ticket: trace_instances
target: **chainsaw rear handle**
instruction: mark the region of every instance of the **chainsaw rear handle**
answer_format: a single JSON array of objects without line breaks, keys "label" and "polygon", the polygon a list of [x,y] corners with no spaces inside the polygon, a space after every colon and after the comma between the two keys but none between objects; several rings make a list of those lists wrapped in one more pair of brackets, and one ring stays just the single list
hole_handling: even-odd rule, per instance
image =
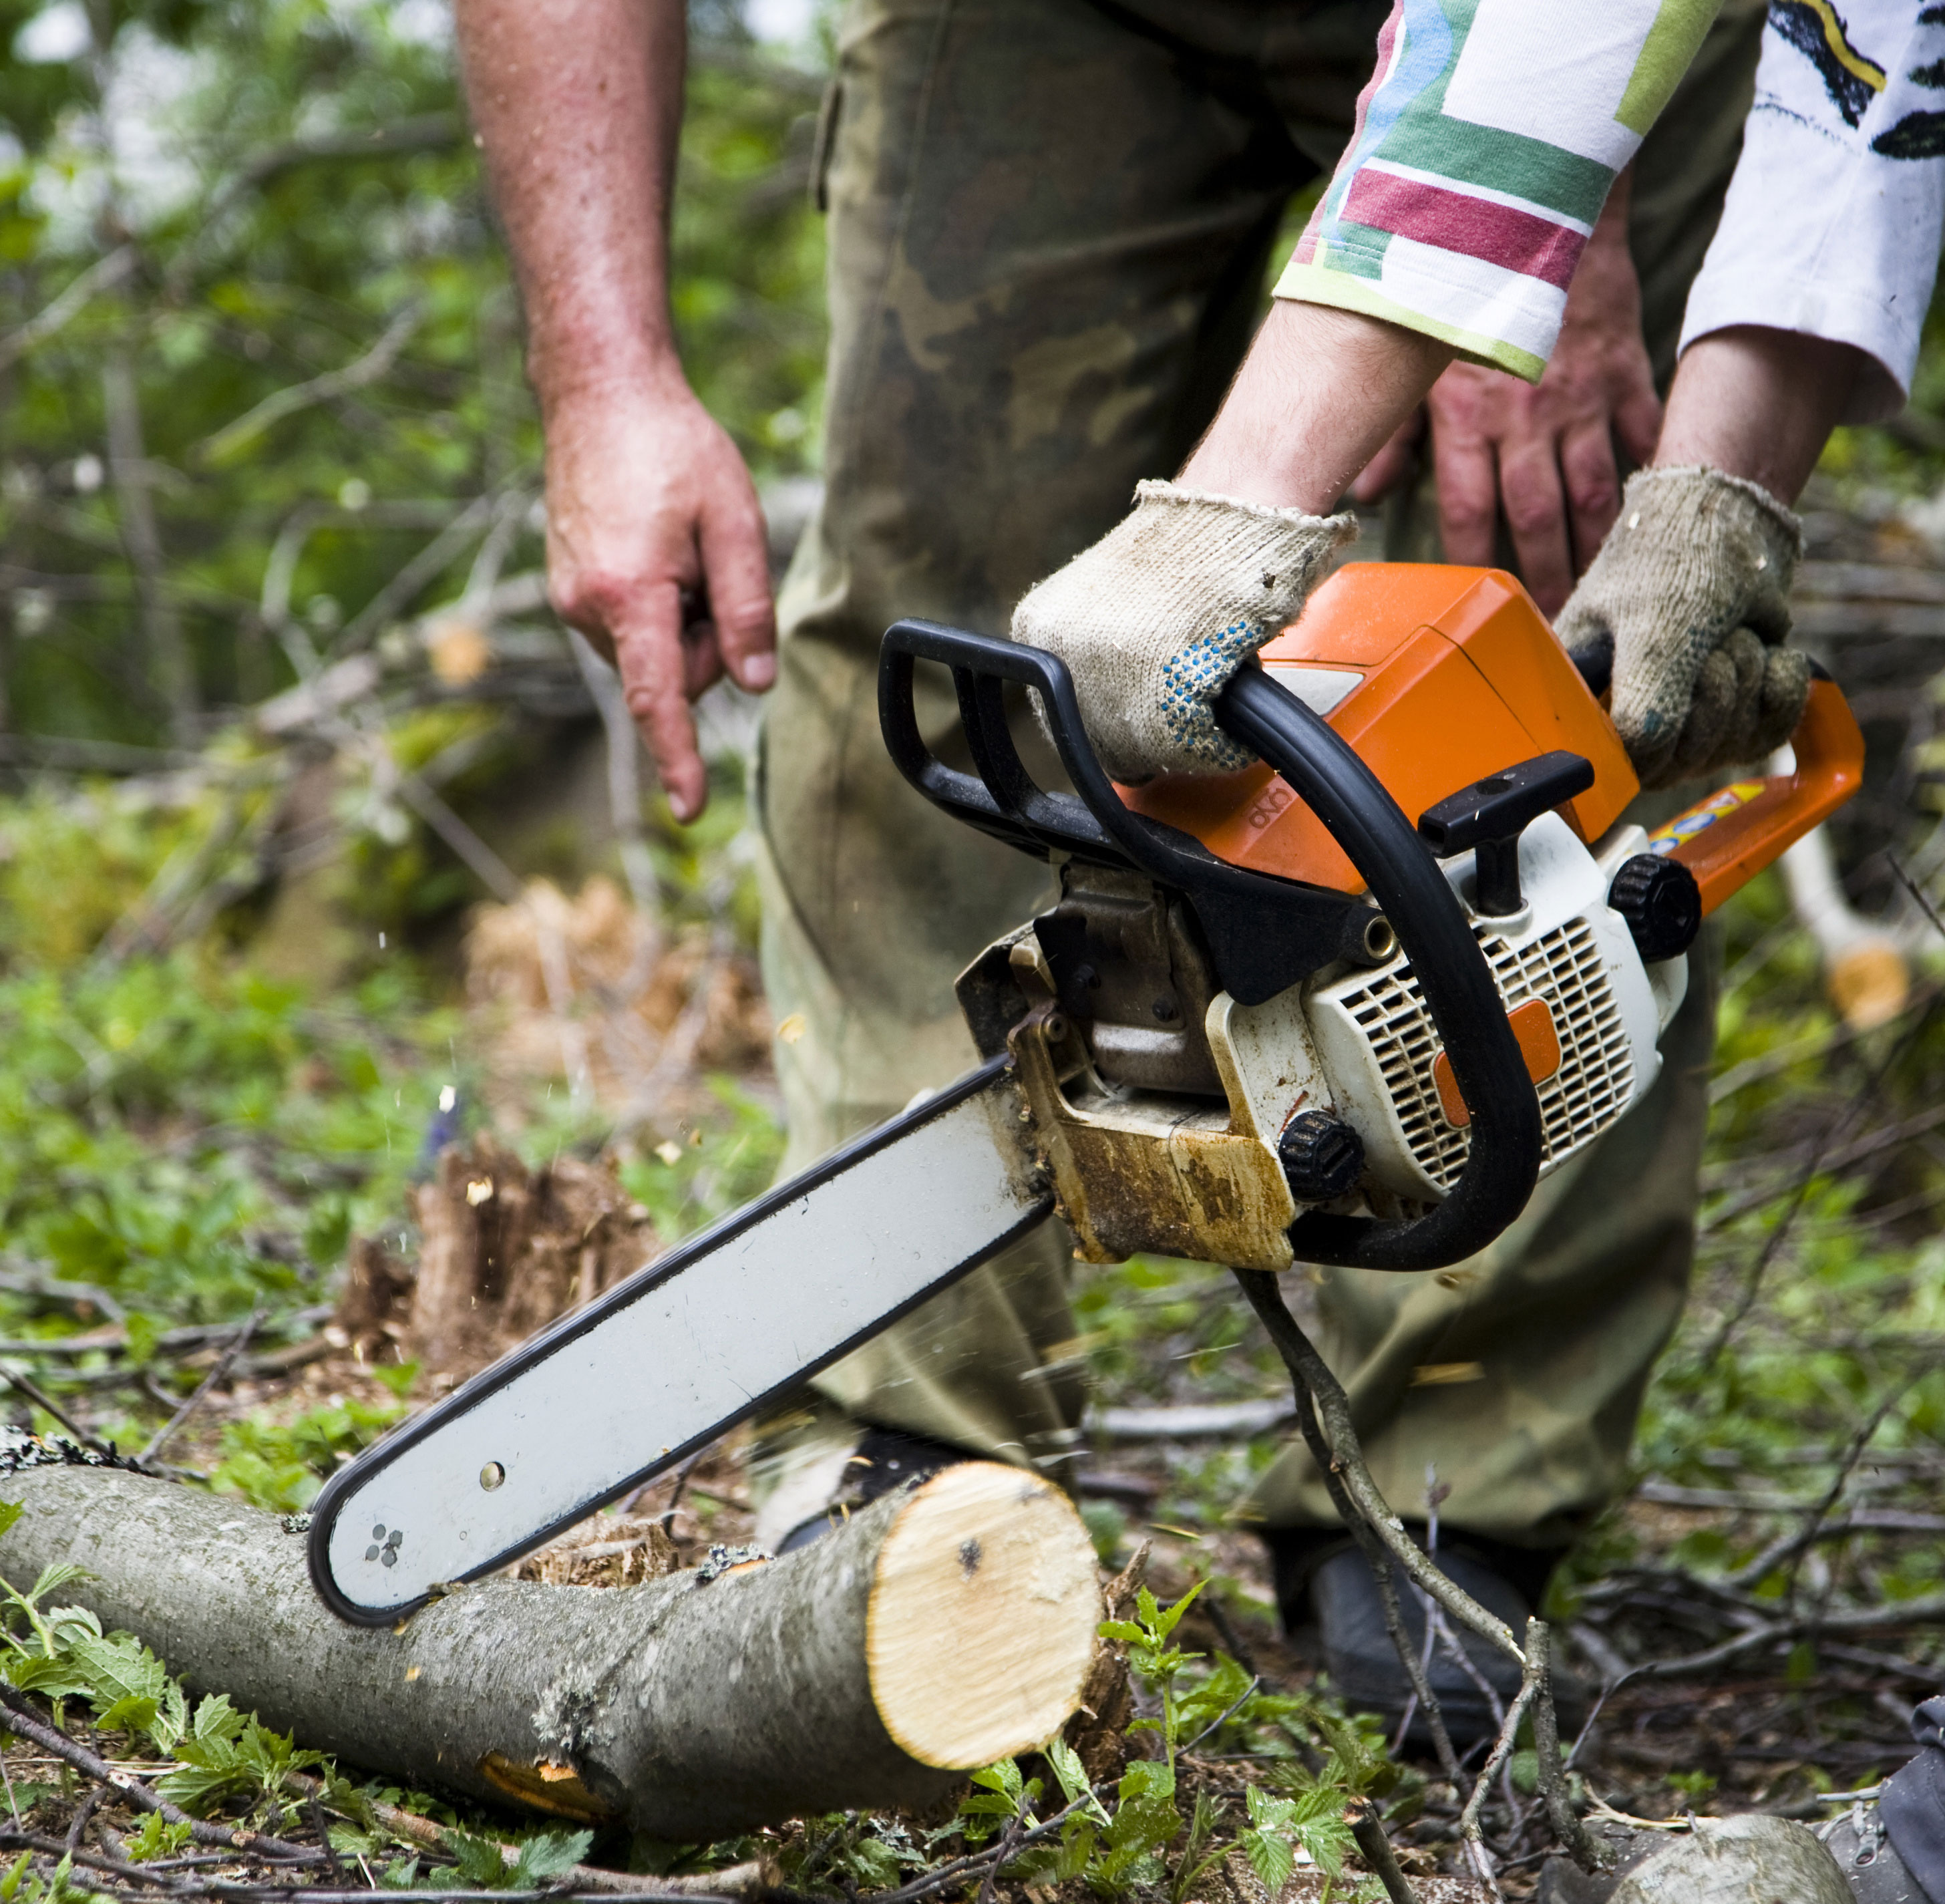
[{"label": "chainsaw rear handle", "polygon": [[[1401,1221],[1305,1213],[1290,1229],[1292,1247],[1301,1259],[1335,1265],[1398,1270],[1431,1270],[1461,1261],[1493,1241],[1524,1209],[1538,1180],[1543,1130],[1536,1092],[1487,964],[1456,896],[1413,825],[1351,747],[1324,721],[1252,663],[1238,673],[1214,704],[1218,724],[1268,763],[1315,813],[1364,878],[1409,958],[1466,1103],[1475,1110],[1468,1159],[1447,1198],[1423,1217]],[[1139,870],[1183,890],[1203,921],[1254,918],[1256,941],[1322,918],[1369,919],[1368,909],[1339,894],[1227,865],[1188,836],[1134,813],[1122,804],[1085,733],[1070,674],[1059,658],[1021,645],[926,623],[901,622],[887,632],[880,654],[880,716],[889,751],[907,780],[941,809],[1039,857],[1054,849]],[[914,662],[923,658],[951,667],[976,778],[939,761],[920,733],[914,701]],[[1080,796],[1047,792],[1033,782],[1008,732],[1002,691],[1009,681],[1037,692],[1057,752]],[[1328,961],[1312,955],[1305,971]]]}]

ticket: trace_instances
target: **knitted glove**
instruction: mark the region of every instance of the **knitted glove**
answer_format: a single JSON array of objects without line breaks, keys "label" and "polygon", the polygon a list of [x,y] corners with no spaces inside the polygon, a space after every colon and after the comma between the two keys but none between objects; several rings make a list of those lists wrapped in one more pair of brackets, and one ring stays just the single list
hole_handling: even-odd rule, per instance
[{"label": "knitted glove", "polygon": [[1336,549],[1355,533],[1352,517],[1326,518],[1185,490],[1167,482],[1149,480],[1138,485],[1134,512],[1101,540],[1028,592],[1014,611],[1012,639],[1056,654],[1072,671],[1084,727],[1108,773],[1124,784],[1137,784],[1161,772],[1231,772],[1250,764],[1254,757],[1215,726],[1211,702],[1239,666],[1296,616]]},{"label": "knitted glove", "polygon": [[1760,758],[1787,739],[1801,714],[1811,680],[1808,657],[1783,646],[1790,628],[1787,594],[1802,545],[1799,519],[1755,483],[1700,468],[1644,470],[1628,480],[1618,522],[1555,624],[1561,641],[1577,658],[1612,647],[1612,718],[1644,785],[1661,785]]}]

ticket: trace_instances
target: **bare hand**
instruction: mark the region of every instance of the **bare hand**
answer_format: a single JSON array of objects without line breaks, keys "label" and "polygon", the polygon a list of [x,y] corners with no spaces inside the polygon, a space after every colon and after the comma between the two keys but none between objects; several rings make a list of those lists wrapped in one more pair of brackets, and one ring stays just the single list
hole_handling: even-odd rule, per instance
[{"label": "bare hand", "polygon": [[746,691],[763,692],[775,680],[775,632],[764,520],[751,480],[735,447],[676,373],[644,384],[598,387],[556,402],[547,418],[547,562],[550,594],[556,610],[618,667],[628,707],[653,757],[676,818],[686,822],[701,813],[708,792],[689,705],[726,671]]},{"label": "bare hand", "polygon": [[1374,503],[1406,474],[1417,439],[1429,420],[1446,560],[1487,566],[1494,562],[1498,518],[1504,513],[1525,586],[1545,613],[1556,614],[1614,523],[1622,488],[1614,445],[1642,465],[1653,455],[1663,413],[1641,332],[1639,286],[1626,244],[1625,199],[1617,192],[1589,242],[1571,283],[1559,341],[1540,383],[1532,386],[1506,372],[1460,363],[1447,369],[1428,397],[1425,417],[1410,419],[1375,457],[1351,491],[1359,503]]}]

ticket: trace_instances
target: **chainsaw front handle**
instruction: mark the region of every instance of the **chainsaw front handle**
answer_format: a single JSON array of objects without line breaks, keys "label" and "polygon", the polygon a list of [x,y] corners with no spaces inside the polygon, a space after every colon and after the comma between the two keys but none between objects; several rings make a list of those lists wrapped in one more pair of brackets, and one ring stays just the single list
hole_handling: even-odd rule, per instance
[{"label": "chainsaw front handle", "polygon": [[1310,808],[1367,882],[1403,946],[1467,1106],[1474,1106],[1468,1159],[1447,1198],[1423,1217],[1406,1221],[1344,1217],[1315,1209],[1299,1217],[1288,1233],[1299,1260],[1362,1268],[1411,1270],[1447,1266],[1487,1246],[1524,1210],[1538,1180],[1543,1129],[1535,1088],[1487,962],[1457,897],[1418,832],[1356,751],[1321,717],[1252,662],[1241,668],[1215,700],[1217,724],[1268,764]]},{"label": "chainsaw front handle", "polygon": [[[1224,986],[1244,1003],[1260,1003],[1284,987],[1271,981],[1280,962],[1298,974],[1313,971],[1359,943],[1371,911],[1361,900],[1227,864],[1186,834],[1135,813],[1123,804],[1086,736],[1069,671],[1056,656],[1020,645],[927,623],[901,622],[887,632],[880,655],[880,713],[887,747],[906,779],[940,808],[1038,857],[1053,850],[1141,871],[1183,891],[1205,927]],[[1315,813],[1365,880],[1408,958],[1473,1121],[1467,1162],[1444,1201],[1416,1220],[1392,1220],[1306,1212],[1289,1232],[1299,1258],[1333,1265],[1415,1272],[1449,1266],[1490,1244],[1524,1211],[1539,1175],[1543,1130],[1535,1089],[1485,958],[1457,897],[1415,827],[1352,748],[1326,722],[1253,663],[1240,671],[1214,703],[1218,724],[1270,764]],[[916,712],[914,663],[922,658],[950,667],[976,776],[948,766],[926,745]],[[1032,780],[1010,736],[1003,693],[1009,681],[1037,692],[1056,750],[1079,796],[1045,792]]]},{"label": "chainsaw front handle", "polygon": [[1649,851],[1685,864],[1697,881],[1706,917],[1853,795],[1863,784],[1865,743],[1857,721],[1837,684],[1818,668],[1789,746],[1796,762],[1792,773],[1733,781],[1650,835]]}]

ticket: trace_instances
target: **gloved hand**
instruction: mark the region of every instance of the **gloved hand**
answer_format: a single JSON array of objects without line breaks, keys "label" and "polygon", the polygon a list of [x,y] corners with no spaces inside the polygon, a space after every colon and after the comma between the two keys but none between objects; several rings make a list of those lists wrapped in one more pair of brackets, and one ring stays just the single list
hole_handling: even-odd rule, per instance
[{"label": "gloved hand", "polygon": [[1783,646],[1790,628],[1787,594],[1802,545],[1799,519],[1756,483],[1699,467],[1641,471],[1628,480],[1617,524],[1555,624],[1557,634],[1576,657],[1612,645],[1612,718],[1644,786],[1667,785],[1722,767],[1758,760],[1786,741],[1800,717],[1811,679],[1808,658]]},{"label": "gloved hand", "polygon": [[1012,639],[1056,654],[1072,671],[1084,727],[1108,773],[1124,784],[1136,784],[1161,772],[1233,772],[1254,758],[1215,726],[1210,703],[1238,668],[1296,616],[1336,548],[1355,533],[1352,516],[1326,518],[1188,491],[1154,480],[1138,485],[1135,511],[1108,535],[1028,592],[1014,611]]}]

